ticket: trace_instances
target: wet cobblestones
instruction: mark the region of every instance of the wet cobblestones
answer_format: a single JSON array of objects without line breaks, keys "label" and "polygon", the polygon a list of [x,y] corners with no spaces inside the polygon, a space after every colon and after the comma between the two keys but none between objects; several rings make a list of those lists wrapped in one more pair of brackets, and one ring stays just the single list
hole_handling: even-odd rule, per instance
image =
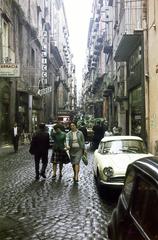
[{"label": "wet cobblestones", "polygon": [[[117,202],[108,202],[99,196],[96,186],[92,168],[93,162],[92,153],[88,152],[89,164],[87,167],[81,163],[80,180],[78,184],[74,184],[72,177],[73,175],[71,164],[64,165],[63,173],[63,177],[52,180],[52,164],[49,162],[47,169],[47,176],[46,180],[41,178],[38,182],[34,180],[34,164],[33,157],[28,152],[28,145],[21,146],[18,153],[9,152],[9,154],[4,156],[0,156],[0,239],[3,240],[59,240],[75,240],[107,240],[107,222],[116,203]],[[51,149],[48,156],[51,157]]]}]

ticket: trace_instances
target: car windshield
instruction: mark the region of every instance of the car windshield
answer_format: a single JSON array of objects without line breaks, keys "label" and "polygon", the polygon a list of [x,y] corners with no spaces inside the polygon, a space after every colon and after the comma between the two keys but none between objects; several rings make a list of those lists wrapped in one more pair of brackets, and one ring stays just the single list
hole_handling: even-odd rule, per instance
[{"label": "car windshield", "polygon": [[101,142],[99,147],[99,151],[104,154],[115,154],[132,153],[147,153],[147,151],[144,142],[140,140],[134,140],[129,139],[125,140],[116,140],[104,142]]}]

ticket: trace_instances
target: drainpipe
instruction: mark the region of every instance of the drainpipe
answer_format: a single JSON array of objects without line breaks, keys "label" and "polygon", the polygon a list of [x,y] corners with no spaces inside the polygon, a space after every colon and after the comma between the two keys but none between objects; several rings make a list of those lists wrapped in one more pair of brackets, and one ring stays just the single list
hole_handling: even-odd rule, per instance
[{"label": "drainpipe", "polygon": [[[32,111],[33,97],[31,91],[31,86],[30,71],[29,74],[29,88],[30,86],[28,97],[28,112],[29,128],[29,133],[32,133]],[[29,27],[31,23],[30,8],[30,0],[28,0],[28,17]],[[31,34],[29,31],[29,36],[31,36]],[[29,60],[29,65],[31,65],[30,62]],[[30,52],[30,48],[29,46],[29,50]],[[31,55],[30,58],[31,60]]]},{"label": "drainpipe", "polygon": [[146,131],[144,137],[147,145],[149,148],[150,130],[150,124],[149,120],[150,112],[149,88],[149,71],[148,54],[148,13],[149,1],[147,0],[143,1],[146,2],[146,9],[143,10],[146,12],[143,12],[144,16],[143,17],[143,29],[144,51],[144,86],[145,105],[145,115],[144,113],[145,119],[145,128],[144,128]]}]

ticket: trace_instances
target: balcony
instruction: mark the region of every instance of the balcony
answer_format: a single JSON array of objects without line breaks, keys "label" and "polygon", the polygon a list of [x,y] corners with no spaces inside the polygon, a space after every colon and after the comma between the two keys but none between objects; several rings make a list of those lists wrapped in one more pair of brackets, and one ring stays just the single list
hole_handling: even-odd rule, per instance
[{"label": "balcony", "polygon": [[103,36],[98,36],[97,41],[98,45],[99,44],[103,43]]},{"label": "balcony", "polygon": [[59,51],[57,47],[55,46],[51,46],[51,53],[53,54],[58,65],[60,68],[63,64],[63,62]]},{"label": "balcony", "polygon": [[100,52],[101,51],[103,46],[102,45],[101,43],[97,42],[94,48],[96,50]]},{"label": "balcony", "polygon": [[140,44],[141,40],[141,34],[139,33],[131,34],[127,34],[125,33],[122,38],[115,53],[114,60],[117,62],[122,62],[127,61],[130,56],[138,44]]},{"label": "balcony", "polygon": [[94,49],[94,55],[96,56],[100,55],[100,50],[96,49],[95,51]]},{"label": "balcony", "polygon": [[103,97],[110,97],[112,94],[112,90],[111,89],[107,89],[103,91]]},{"label": "balcony", "polygon": [[114,54],[115,54],[114,59],[119,62],[127,61],[130,56],[135,48],[140,44],[143,29],[142,25],[143,17],[143,11],[144,7],[143,5],[143,1],[139,1],[139,4],[136,5],[137,1],[136,2],[135,1],[129,9],[128,3],[125,2],[124,11],[122,12],[123,14],[119,21],[118,36],[114,39],[116,51]]},{"label": "balcony", "polygon": [[108,54],[112,53],[113,45],[112,47],[112,42],[109,40],[108,40],[104,42],[104,53],[106,54]]},{"label": "balcony", "polygon": [[115,100],[118,102],[127,102],[128,101],[128,97],[126,96],[116,96]]},{"label": "balcony", "polygon": [[113,6],[113,0],[108,0],[108,6]]},{"label": "balcony", "polygon": [[103,0],[99,0],[99,3],[102,8],[103,5]]},{"label": "balcony", "polygon": [[104,82],[103,80],[105,87],[106,85],[106,89],[110,89],[110,90],[114,91],[114,83],[112,75],[112,73],[113,72],[109,71],[105,73],[104,78]]},{"label": "balcony", "polygon": [[97,67],[97,63],[96,62],[92,62],[91,66],[96,68]]}]

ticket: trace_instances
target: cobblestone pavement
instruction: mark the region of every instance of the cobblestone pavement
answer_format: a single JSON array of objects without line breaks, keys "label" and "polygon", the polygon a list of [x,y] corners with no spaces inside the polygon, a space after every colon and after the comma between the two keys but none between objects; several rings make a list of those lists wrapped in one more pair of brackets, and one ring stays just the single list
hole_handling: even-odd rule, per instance
[{"label": "cobblestone pavement", "polygon": [[[87,167],[81,163],[80,180],[78,184],[75,184],[72,179],[73,175],[71,164],[64,165],[63,174],[62,179],[52,180],[52,164],[49,162],[46,175],[47,175],[46,181],[41,178],[40,181],[35,181],[34,166],[33,156],[28,153],[28,145],[21,146],[18,153],[13,153],[10,149],[6,155],[0,155],[0,240],[70,240],[68,239],[76,240],[98,240],[107,239],[107,222],[116,203],[116,201],[108,201],[101,197],[97,190],[92,169],[93,163],[93,153],[88,152],[89,164]],[[49,155],[49,160],[51,155],[51,149]]]}]

